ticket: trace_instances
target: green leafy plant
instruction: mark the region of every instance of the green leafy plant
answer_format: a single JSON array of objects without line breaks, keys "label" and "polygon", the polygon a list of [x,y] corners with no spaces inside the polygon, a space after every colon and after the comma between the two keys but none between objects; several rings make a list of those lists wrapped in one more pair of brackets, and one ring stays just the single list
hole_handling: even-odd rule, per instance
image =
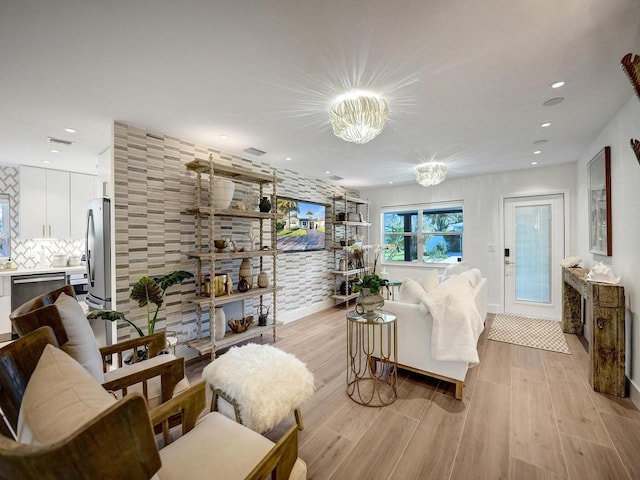
[{"label": "green leafy plant", "polygon": [[382,287],[389,289],[389,283],[388,279],[384,279],[377,275],[376,271],[378,262],[382,253],[389,248],[384,245],[379,245],[375,247],[374,254],[373,270],[371,274],[366,274],[361,278],[356,276],[356,280],[353,283],[353,289],[354,293],[358,293],[364,288],[368,288],[372,294],[377,294]]},{"label": "green leafy plant", "polygon": [[[159,310],[163,304],[165,291],[172,286],[180,283],[186,279],[193,277],[193,274],[185,271],[175,271],[171,273],[160,277],[151,278],[146,276],[141,278],[133,285],[130,296],[131,299],[137,302],[139,307],[146,307],[147,311],[147,331],[149,335],[153,334],[155,330],[155,326]],[[144,336],[142,330],[135,325],[120,312],[112,310],[100,310],[90,312],[86,318],[92,319],[99,318],[112,321],[122,320],[128,323],[134,327],[140,336]],[[152,314],[152,303],[156,307]]]}]

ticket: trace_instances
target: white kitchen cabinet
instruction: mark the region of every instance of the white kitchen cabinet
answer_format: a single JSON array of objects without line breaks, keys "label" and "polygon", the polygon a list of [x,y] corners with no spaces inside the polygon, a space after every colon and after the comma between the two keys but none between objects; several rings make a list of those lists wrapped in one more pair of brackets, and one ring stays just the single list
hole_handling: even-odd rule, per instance
[{"label": "white kitchen cabinet", "polygon": [[70,233],[71,239],[84,239],[85,235],[87,208],[90,201],[96,198],[96,176],[77,173],[70,173]]},{"label": "white kitchen cabinet", "polygon": [[87,202],[95,197],[95,176],[26,166],[20,166],[20,237],[24,239],[41,238],[64,239],[84,239],[84,222]]}]

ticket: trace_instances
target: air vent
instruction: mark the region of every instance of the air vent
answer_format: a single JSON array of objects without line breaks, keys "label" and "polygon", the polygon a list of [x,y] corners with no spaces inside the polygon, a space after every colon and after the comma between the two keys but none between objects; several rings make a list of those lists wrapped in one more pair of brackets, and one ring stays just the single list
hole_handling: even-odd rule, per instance
[{"label": "air vent", "polygon": [[242,150],[246,153],[256,156],[261,156],[265,154],[267,152],[251,147]]},{"label": "air vent", "polygon": [[343,179],[343,177],[336,175],[332,175],[327,178],[334,181],[344,180]]},{"label": "air vent", "polygon": [[74,144],[75,142],[69,140],[52,137],[48,137],[48,142],[54,144],[59,145],[70,146]]}]

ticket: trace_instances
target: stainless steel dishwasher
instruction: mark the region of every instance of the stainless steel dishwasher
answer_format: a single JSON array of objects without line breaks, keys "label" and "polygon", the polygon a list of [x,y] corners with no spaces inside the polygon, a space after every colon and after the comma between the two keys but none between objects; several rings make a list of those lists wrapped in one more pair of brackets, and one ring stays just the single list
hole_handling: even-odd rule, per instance
[{"label": "stainless steel dishwasher", "polygon": [[[39,295],[63,286],[66,284],[66,276],[64,271],[52,272],[33,274],[17,275],[11,277],[11,309],[12,311],[26,302]],[[16,337],[12,328],[12,337]]]}]

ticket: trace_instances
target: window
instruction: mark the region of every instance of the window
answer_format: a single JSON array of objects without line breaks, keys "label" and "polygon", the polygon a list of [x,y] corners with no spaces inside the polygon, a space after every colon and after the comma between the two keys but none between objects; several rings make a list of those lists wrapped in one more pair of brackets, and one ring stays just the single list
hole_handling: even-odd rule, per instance
[{"label": "window", "polygon": [[461,203],[455,204],[435,204],[402,209],[397,207],[384,208],[382,214],[383,238],[385,244],[391,247],[385,251],[384,262],[435,263],[433,262],[447,263],[458,262],[462,257],[463,209]]},{"label": "window", "polygon": [[9,202],[10,200],[8,195],[4,194],[0,194],[0,257],[10,257],[10,240],[11,224]]}]

